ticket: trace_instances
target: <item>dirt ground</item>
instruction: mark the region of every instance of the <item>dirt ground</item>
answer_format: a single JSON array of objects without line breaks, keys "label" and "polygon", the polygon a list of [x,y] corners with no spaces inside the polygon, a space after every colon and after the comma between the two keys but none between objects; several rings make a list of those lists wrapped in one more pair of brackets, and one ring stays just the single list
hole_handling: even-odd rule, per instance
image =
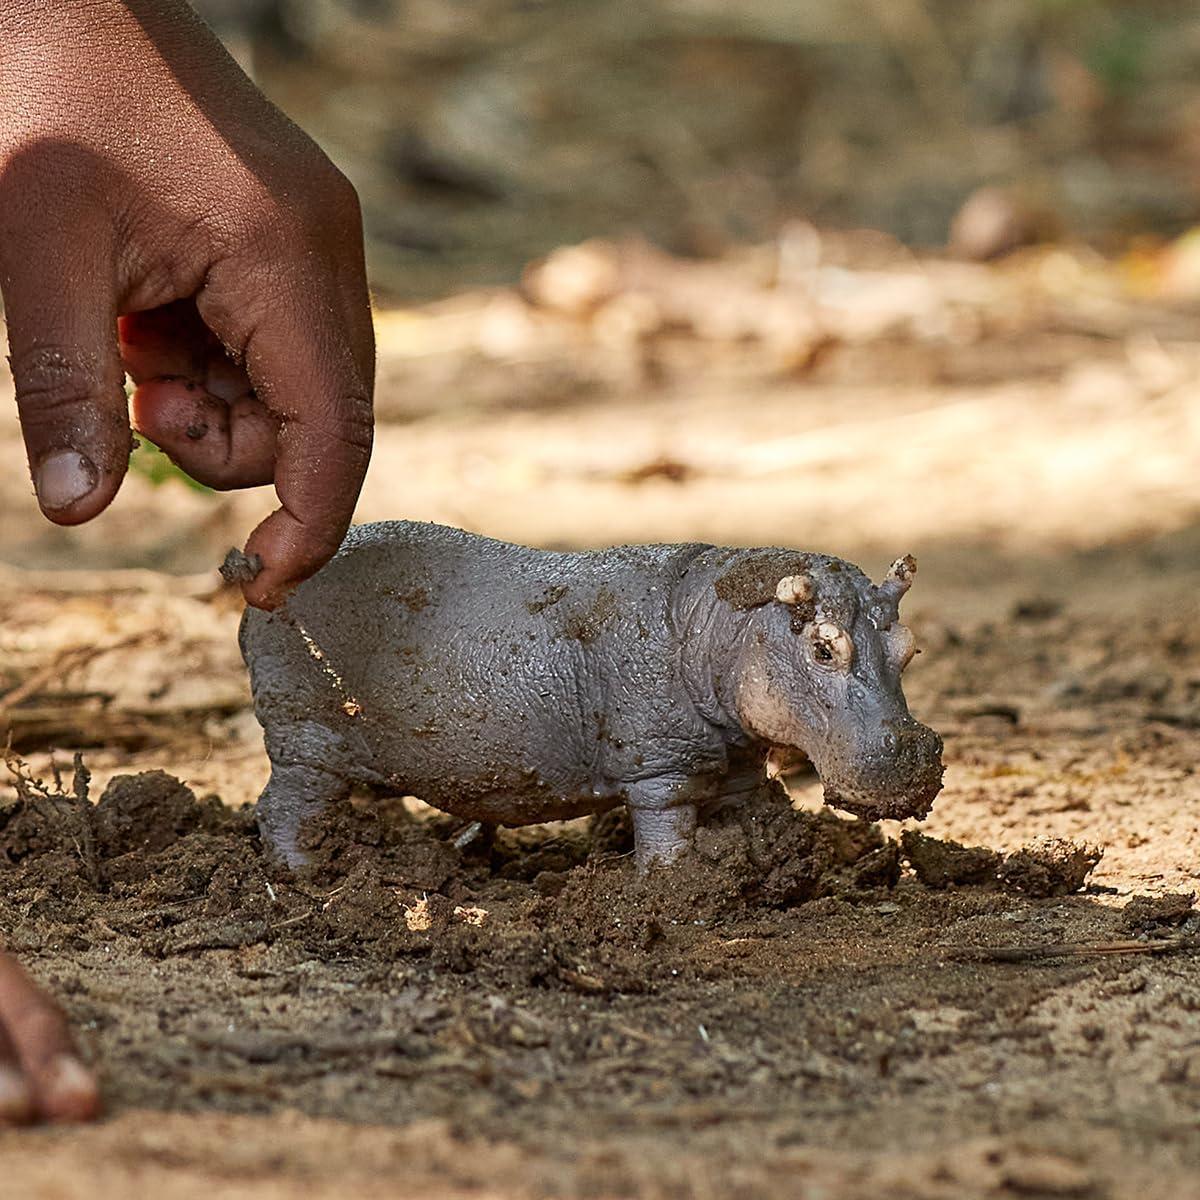
[{"label": "dirt ground", "polygon": [[[54,530],[37,518],[7,416],[0,430],[0,720],[29,780],[0,783],[0,934],[65,1005],[104,1075],[110,1115],[96,1128],[0,1133],[5,1195],[16,1197],[816,1197],[1200,1197],[1200,922],[1189,901],[1200,877],[1200,415],[1194,309],[1133,294],[1122,272],[1082,251],[1052,250],[992,268],[914,259],[882,241],[806,243],[701,266],[596,246],[517,292],[489,292],[380,316],[382,429],[360,516],[425,516],[547,546],[687,538],[834,551],[878,574],[900,552],[916,552],[921,570],[906,607],[922,651],[905,679],[912,710],[946,737],[947,784],[922,832],[997,852],[956,858],[893,825],[873,829],[823,811],[814,775],[788,777],[794,809],[777,792],[706,830],[687,870],[639,883],[622,823],[611,819],[501,833],[456,847],[462,824],[397,798],[362,798],[332,825],[313,878],[282,879],[265,868],[247,809],[267,775],[235,640],[239,606],[210,570],[270,497],[217,497],[165,480],[145,457],[111,512],[87,530]],[[74,750],[92,772],[86,803],[71,785]],[[1103,851],[1089,875],[1085,855],[1040,837]]]}]

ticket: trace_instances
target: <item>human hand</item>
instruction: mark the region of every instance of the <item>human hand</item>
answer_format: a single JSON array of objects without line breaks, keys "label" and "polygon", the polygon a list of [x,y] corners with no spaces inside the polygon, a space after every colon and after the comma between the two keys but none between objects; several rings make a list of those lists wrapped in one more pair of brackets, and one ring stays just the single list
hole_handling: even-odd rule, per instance
[{"label": "human hand", "polygon": [[26,1123],[36,1120],[64,1121],[87,1120],[98,1115],[100,1104],[96,1081],[77,1056],[64,1018],[54,1003],[44,996],[12,958],[0,951],[0,1126]]},{"label": "human hand", "polygon": [[371,448],[374,351],[357,196],[316,145],[264,98],[182,0],[0,0],[0,272],[19,415],[39,502],[45,515],[61,525],[87,521],[108,506],[123,480],[132,443],[122,372],[133,377],[133,423],[197,480],[222,490],[274,482],[281,506],[251,533],[245,552],[261,556],[264,570],[242,586],[249,603],[269,608],[334,553],[350,521]]}]

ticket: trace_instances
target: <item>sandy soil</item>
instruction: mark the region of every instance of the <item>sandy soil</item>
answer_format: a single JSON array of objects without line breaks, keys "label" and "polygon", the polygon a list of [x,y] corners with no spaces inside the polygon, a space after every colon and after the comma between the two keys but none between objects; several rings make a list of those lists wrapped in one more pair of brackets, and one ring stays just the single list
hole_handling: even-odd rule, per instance
[{"label": "sandy soil", "polygon": [[[384,428],[361,516],[425,515],[544,545],[683,537],[834,550],[878,573],[899,551],[915,550],[922,566],[907,608],[923,651],[906,678],[912,710],[946,736],[947,784],[923,832],[1010,854],[1040,835],[1098,845],[1104,855],[1079,890],[1058,896],[991,862],[975,881],[940,887],[899,850],[900,826],[873,831],[819,816],[820,782],[804,774],[787,780],[798,812],[770,800],[710,831],[688,876],[670,887],[636,882],[619,824],[555,826],[454,850],[455,823],[393,800],[362,804],[330,831],[323,872],[301,883],[268,874],[245,812],[267,772],[234,642],[238,605],[206,572],[267,500],[211,496],[134,477],[111,514],[87,531],[52,531],[38,520],[19,471],[0,478],[0,713],[28,770],[45,781],[80,748],[93,775],[88,809],[57,793],[20,801],[10,780],[0,810],[0,932],[64,1002],[104,1070],[111,1116],[95,1129],[0,1133],[7,1194],[24,1197],[461,1196],[1200,1197],[1200,923],[1185,899],[1200,875],[1200,588],[1200,426],[1193,313],[1131,300],[1104,263],[1060,253],[994,270],[903,259],[840,262],[840,279],[808,278],[804,314],[781,338],[778,314],[738,331],[683,316],[663,279],[641,287],[670,318],[630,334],[610,308],[628,289],[579,314],[494,292],[382,318]],[[687,296],[737,290],[743,315],[780,290],[757,285],[753,260],[687,279]],[[0,424],[0,457],[15,462],[15,429]]]}]

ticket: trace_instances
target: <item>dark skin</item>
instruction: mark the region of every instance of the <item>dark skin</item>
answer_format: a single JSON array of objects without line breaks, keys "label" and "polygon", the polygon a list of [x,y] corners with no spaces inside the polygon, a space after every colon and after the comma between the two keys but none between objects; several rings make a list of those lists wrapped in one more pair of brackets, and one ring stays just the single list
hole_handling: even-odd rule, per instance
[{"label": "dark skin", "polygon": [[[245,552],[260,556],[264,569],[242,587],[248,604],[270,609],[332,556],[348,527],[371,450],[374,346],[355,191],[310,139],[266,100],[182,0],[0,0],[0,276],[17,404],[33,483],[43,514],[60,525],[80,524],[102,512],[121,486],[133,441],[124,377],[133,381],[132,423],[196,479],[221,490],[273,483],[280,507],[250,534]],[[0,1123],[89,1119],[99,1112],[98,1083],[79,1058],[64,1017],[8,955],[0,954]]]}]

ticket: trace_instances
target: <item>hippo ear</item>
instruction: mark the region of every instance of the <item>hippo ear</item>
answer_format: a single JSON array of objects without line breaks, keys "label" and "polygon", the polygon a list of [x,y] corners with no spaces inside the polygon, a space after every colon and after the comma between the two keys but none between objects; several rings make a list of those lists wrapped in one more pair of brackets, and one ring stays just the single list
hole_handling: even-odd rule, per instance
[{"label": "hippo ear", "polygon": [[897,621],[890,626],[883,635],[889,660],[901,673],[908,666],[916,652],[915,637],[909,628]]},{"label": "hippo ear", "polygon": [[910,553],[894,562],[879,586],[878,591],[898,604],[900,600],[910,587],[916,571],[916,560]]},{"label": "hippo ear", "polygon": [[814,591],[812,581],[807,575],[790,575],[780,579],[775,590],[775,597],[779,602],[789,605],[796,605],[812,598]]}]

